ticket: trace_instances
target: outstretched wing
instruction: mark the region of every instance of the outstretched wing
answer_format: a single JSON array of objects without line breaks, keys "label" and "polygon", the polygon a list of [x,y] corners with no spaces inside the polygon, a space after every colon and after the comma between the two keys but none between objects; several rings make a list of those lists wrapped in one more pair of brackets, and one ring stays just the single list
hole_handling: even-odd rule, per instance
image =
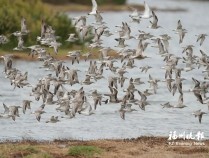
[{"label": "outstretched wing", "polygon": [[97,9],[97,4],[96,0],[92,0],[92,6],[93,4],[92,8],[92,12],[95,11],[96,13]]}]

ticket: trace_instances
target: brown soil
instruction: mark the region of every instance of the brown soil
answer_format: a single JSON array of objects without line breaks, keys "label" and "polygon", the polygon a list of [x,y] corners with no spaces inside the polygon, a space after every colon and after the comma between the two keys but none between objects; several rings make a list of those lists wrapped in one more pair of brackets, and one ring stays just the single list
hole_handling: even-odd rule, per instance
[{"label": "brown soil", "polygon": [[80,141],[56,140],[52,142],[43,142],[27,141],[15,143],[8,143],[10,142],[0,144],[0,153],[7,148],[13,148],[14,150],[8,150],[8,157],[23,157],[29,154],[27,150],[23,151],[19,150],[15,150],[15,148],[15,147],[20,146],[24,147],[25,146],[31,146],[36,148],[45,153],[47,153],[53,157],[58,158],[69,158],[73,156],[67,155],[69,148],[73,146],[83,145],[94,146],[98,147],[102,149],[102,153],[93,157],[101,158],[139,158],[137,157],[144,158],[184,158],[188,157],[191,158],[209,158],[209,140],[204,140],[205,146],[169,146],[167,138],[161,137],[142,137],[135,139],[112,140],[104,140],[84,141]]},{"label": "brown soil", "polygon": [[[11,54],[13,55],[13,59],[19,60],[32,61],[38,60],[36,55],[35,57],[34,55],[34,57],[28,55],[28,53],[24,52],[15,52],[11,53],[1,52],[1,56],[5,55],[6,54]],[[51,53],[51,56],[59,60],[71,60],[71,58],[66,56],[67,54],[67,50],[64,54],[63,51],[60,55],[59,52],[57,55],[53,53]],[[99,59],[100,57],[100,52],[98,52],[94,51],[93,53],[92,51],[92,55],[88,58],[91,59]],[[110,51],[108,55],[111,56],[111,57],[116,59],[120,57],[119,56],[116,52],[112,51]],[[85,58],[82,56],[79,58],[82,60]]]}]

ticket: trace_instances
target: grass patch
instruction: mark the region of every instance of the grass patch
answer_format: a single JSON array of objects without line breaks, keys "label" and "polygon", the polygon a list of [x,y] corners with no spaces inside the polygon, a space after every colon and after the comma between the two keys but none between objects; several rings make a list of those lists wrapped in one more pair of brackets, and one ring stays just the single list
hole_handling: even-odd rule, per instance
[{"label": "grass patch", "polygon": [[73,146],[72,148],[71,146],[68,152],[68,155],[73,156],[77,156],[88,157],[92,157],[98,154],[101,154],[102,150],[103,149],[93,146]]},{"label": "grass patch", "polygon": [[26,151],[32,154],[34,153],[38,153],[39,151],[37,148],[29,145],[30,146],[23,147],[22,150],[25,151]]},{"label": "grass patch", "polygon": [[16,157],[16,158],[20,157],[19,158],[25,157],[23,158],[51,158],[53,157],[49,152],[39,148],[40,147],[35,146],[28,144],[30,145],[25,145],[9,144],[1,144],[0,147],[0,158]]},{"label": "grass patch", "polygon": [[23,158],[53,158],[53,156],[47,153],[38,153],[36,154],[32,154],[25,157]]}]

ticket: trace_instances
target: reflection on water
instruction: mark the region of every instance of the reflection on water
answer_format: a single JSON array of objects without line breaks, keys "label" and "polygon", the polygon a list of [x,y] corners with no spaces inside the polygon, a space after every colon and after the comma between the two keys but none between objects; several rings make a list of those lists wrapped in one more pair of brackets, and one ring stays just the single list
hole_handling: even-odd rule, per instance
[{"label": "reflection on water", "polygon": [[[159,83],[158,94],[148,97],[148,101],[152,104],[146,107],[146,111],[140,110],[138,106],[134,105],[134,108],[138,110],[131,113],[127,113],[125,121],[120,118],[118,111],[120,104],[110,104],[99,106],[96,111],[96,114],[89,117],[77,114],[75,118],[69,119],[60,118],[63,114],[56,111],[57,105],[48,105],[44,108],[47,113],[42,115],[40,124],[30,112],[28,110],[25,115],[22,114],[15,122],[10,119],[0,119],[0,130],[1,128],[0,139],[3,140],[8,139],[12,140],[21,139],[37,139],[41,140],[64,139],[81,139],[118,138],[125,138],[136,137],[144,135],[151,136],[169,136],[169,131],[173,131],[184,132],[182,131],[194,132],[201,131],[205,133],[205,137],[209,138],[209,130],[208,126],[209,118],[206,114],[203,118],[202,124],[199,124],[197,119],[191,113],[195,110],[202,109],[202,111],[207,111],[207,106],[199,104],[193,94],[187,90],[192,86],[192,77],[202,80],[203,76],[200,70],[196,69],[191,72],[183,72],[182,76],[188,80],[183,82],[184,98],[184,103],[189,107],[182,109],[162,109],[160,104],[169,101],[174,105],[178,100],[178,93],[173,97],[168,91],[164,82]],[[181,55],[182,49],[178,42],[178,36],[174,34],[171,30],[176,28],[177,21],[181,18],[183,26],[190,32],[186,36],[183,46],[187,44],[193,44],[197,47],[193,50],[197,55],[199,52],[199,48],[195,42],[194,36],[199,33],[209,33],[208,27],[209,23],[209,19],[204,14],[208,12],[208,7],[205,3],[169,1],[150,1],[147,2],[151,5],[160,7],[173,6],[187,7],[189,12],[157,12],[159,23],[163,28],[155,32],[146,28],[150,23],[147,21],[143,21],[139,24],[130,24],[133,35],[137,35],[139,30],[145,30],[156,35],[167,33],[173,37],[170,46],[170,52]],[[0,98],[0,103],[4,103],[10,105],[20,105],[23,99],[29,99],[33,100],[32,107],[32,111],[38,108],[42,103],[34,100],[28,95],[31,91],[30,86],[23,89],[13,89],[8,80],[4,78],[4,74],[0,74],[1,85]],[[138,67],[149,64],[154,67],[148,71],[154,78],[163,79],[165,71],[159,68],[163,66],[162,58],[157,55],[157,50],[150,47],[146,50],[147,56],[152,57],[142,60],[136,60],[136,66]],[[23,72],[28,71],[29,75],[28,79],[31,84],[37,83],[37,80],[47,74],[52,73],[39,68],[42,62],[32,62],[16,61],[13,65]],[[130,22],[129,12],[108,12],[103,14],[104,19],[112,32],[116,31],[115,25],[121,24],[122,21]],[[135,87],[142,91],[149,87],[147,82],[148,74],[141,73],[139,68],[129,69],[129,73],[124,75],[132,78],[141,77],[146,84]],[[101,93],[108,93],[107,80],[103,79],[89,86],[84,85],[84,90],[88,93],[91,89],[96,89]],[[71,66],[70,61],[66,61],[65,65],[67,65],[71,68],[79,69],[83,72],[78,72],[80,82],[84,79],[89,62],[82,62]],[[117,44],[114,40],[117,35],[107,38],[103,38],[104,46],[113,46]],[[53,115],[58,115],[61,121],[55,124],[46,124],[45,121],[49,119]],[[78,89],[82,86],[77,84],[72,86],[66,86],[67,90]],[[134,40],[130,40],[127,44],[132,48],[136,48],[137,44]],[[70,16],[77,16],[85,13],[69,13]],[[119,88],[119,99],[124,95],[121,88]],[[104,76],[108,77],[111,73],[105,69]],[[204,50],[209,50],[209,45],[205,44],[202,48]],[[1,61],[0,72],[3,72],[3,63]],[[89,17],[88,22],[93,21],[93,17]],[[0,112],[3,112],[3,106],[0,106]],[[116,64],[121,66],[119,60]],[[125,88],[129,84],[126,81]],[[204,42],[208,44],[208,39]],[[198,12],[194,10],[198,8]],[[136,98],[140,98],[137,94]],[[91,104],[94,101],[90,100]]]}]

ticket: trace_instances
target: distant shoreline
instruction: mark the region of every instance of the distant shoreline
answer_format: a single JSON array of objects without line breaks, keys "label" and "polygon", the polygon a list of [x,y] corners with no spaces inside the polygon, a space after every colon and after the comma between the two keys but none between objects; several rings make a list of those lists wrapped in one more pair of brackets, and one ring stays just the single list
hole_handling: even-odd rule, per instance
[{"label": "distant shoreline", "polygon": [[[58,12],[56,13],[63,12],[88,12],[91,10],[91,6],[85,5],[74,4],[58,5],[54,5],[46,3],[44,3],[44,5],[54,12]],[[144,9],[143,3],[142,5],[138,5],[132,4],[134,5],[102,5],[98,7],[99,11],[103,12],[107,11],[113,11],[117,12],[124,11],[130,11],[131,14],[131,10],[130,7],[132,7],[138,9],[139,11],[143,11]],[[28,52],[6,51],[4,51],[0,50],[0,56],[7,54],[12,54],[14,55],[14,59],[20,60],[33,61],[37,60],[36,57],[32,58],[31,56],[28,56]],[[51,55],[57,59],[62,60],[70,60],[70,58],[65,56],[67,55],[67,54],[67,50],[65,53],[61,53],[61,55],[58,51],[58,55],[51,53]],[[151,8],[154,10],[163,11],[167,12],[168,11],[175,12],[182,11],[186,11],[186,10],[179,8],[171,8],[163,9]],[[99,52],[97,53],[94,52],[92,57],[90,58],[93,59],[98,59],[100,54]],[[110,52],[111,56],[118,58],[119,57],[117,53],[115,52],[111,53]],[[73,50],[77,50],[73,48],[72,48],[68,51]]]},{"label": "distant shoreline", "polygon": [[[36,58],[39,56],[35,55],[33,58],[31,55],[29,57],[29,52],[11,52],[13,53],[7,52],[1,52],[0,55],[1,56],[8,54],[11,54],[12,55],[12,59],[16,60],[33,61],[37,61],[40,59]],[[68,54],[67,52],[71,50],[65,50],[64,49],[65,53],[63,52],[59,53],[59,51],[57,55],[53,52],[49,54],[56,59],[61,60],[71,60],[71,58],[66,56]],[[99,59],[100,57],[100,52],[93,51],[91,56],[90,56],[88,60],[95,59]],[[119,55],[114,51],[110,51],[112,52],[109,52],[109,56],[110,56],[117,59],[118,57],[119,59]],[[86,54],[85,53],[81,55],[80,59],[83,60],[84,60],[84,57],[82,55]],[[73,49],[76,50],[78,49]]]},{"label": "distant shoreline", "polygon": [[[45,3],[44,4],[52,10],[56,12],[88,12],[90,11],[92,7],[87,5],[83,5],[71,3],[63,5],[56,5]],[[142,4],[132,4],[130,5],[126,4],[122,5],[117,5],[111,4],[113,5],[104,5],[98,6],[98,10],[102,12],[112,11],[116,12],[125,11],[131,11],[130,7],[135,8],[140,11],[143,11],[144,9],[144,5]],[[187,11],[186,9],[182,8],[166,8],[164,9],[153,7],[152,10],[156,11],[169,12],[183,12]]]}]

